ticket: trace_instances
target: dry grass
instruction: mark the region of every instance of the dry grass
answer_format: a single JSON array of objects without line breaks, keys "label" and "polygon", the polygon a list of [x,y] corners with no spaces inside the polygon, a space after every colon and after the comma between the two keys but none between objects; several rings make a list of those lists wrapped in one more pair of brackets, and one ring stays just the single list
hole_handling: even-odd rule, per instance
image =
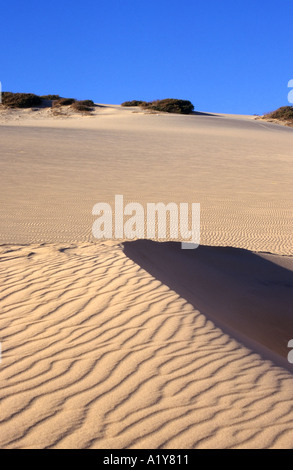
[{"label": "dry grass", "polygon": [[289,122],[289,123],[293,123],[293,106],[284,106],[282,107],[281,107],[276,110],[266,114],[263,117],[266,119],[271,119]]}]

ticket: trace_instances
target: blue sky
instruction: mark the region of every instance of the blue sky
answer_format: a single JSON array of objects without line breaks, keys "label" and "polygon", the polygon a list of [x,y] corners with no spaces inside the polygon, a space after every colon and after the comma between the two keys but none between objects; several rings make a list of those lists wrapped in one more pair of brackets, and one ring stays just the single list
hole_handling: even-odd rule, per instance
[{"label": "blue sky", "polygon": [[123,101],[133,99],[149,100],[167,98],[180,98],[192,100],[196,110],[228,113],[261,114],[287,104],[288,81],[293,78],[293,43],[292,38],[293,0],[175,0],[92,0],[12,1],[1,4],[0,53],[0,79],[4,91],[31,92],[38,94],[54,93],[79,99],[92,99],[97,102],[119,104]]}]

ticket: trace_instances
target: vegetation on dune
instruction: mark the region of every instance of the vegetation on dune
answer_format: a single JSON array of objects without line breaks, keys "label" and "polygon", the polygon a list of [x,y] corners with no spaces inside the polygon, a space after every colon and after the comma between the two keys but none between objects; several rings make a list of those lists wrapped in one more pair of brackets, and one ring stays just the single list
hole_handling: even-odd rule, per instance
[{"label": "vegetation on dune", "polygon": [[137,100],[134,100],[130,101],[126,101],[121,104],[121,106],[128,107],[132,107],[139,106],[144,102],[142,101]]},{"label": "vegetation on dune", "polygon": [[122,106],[139,106],[145,109],[163,112],[171,113],[186,114],[190,114],[194,110],[194,106],[191,102],[187,100],[176,99],[166,98],[168,99],[156,100],[149,102],[135,100],[122,103]]},{"label": "vegetation on dune", "polygon": [[94,102],[91,100],[78,100],[71,98],[61,98],[61,99],[53,101],[52,106],[55,108],[59,108],[65,106],[69,106],[75,111],[87,113],[91,111],[92,111],[95,106]]},{"label": "vegetation on dune", "polygon": [[[14,108],[50,107],[51,106],[57,110],[64,106],[69,106],[74,110],[80,112],[91,112],[95,106],[94,102],[91,100],[77,100],[73,98],[64,98],[57,95],[51,94],[39,96],[31,93],[22,93],[2,92],[2,103],[5,107]],[[193,104],[187,100],[176,99],[166,98],[168,99],[156,100],[149,102],[138,100],[127,101],[121,104],[126,107],[139,106],[146,110],[164,112],[170,113],[189,114],[194,110]],[[289,106],[288,107],[284,107],[268,115],[269,117],[277,119],[292,119],[293,112],[293,108]]]},{"label": "vegetation on dune", "polygon": [[58,95],[51,94],[47,95],[42,95],[39,97],[45,100],[50,100],[50,101],[62,99],[60,98],[63,98]]},{"label": "vegetation on dune", "polygon": [[54,107],[65,106],[69,106],[73,104],[76,100],[72,98],[59,98],[61,99],[53,100],[52,105]]},{"label": "vegetation on dune", "polygon": [[142,103],[142,107],[148,109],[165,112],[169,113],[190,114],[194,110],[194,106],[191,102],[187,100],[175,99],[168,98],[168,99],[157,100],[150,102],[146,102]]},{"label": "vegetation on dune", "polygon": [[73,98],[64,98],[57,95],[50,94],[46,95],[39,96],[34,94],[28,93],[22,93],[2,92],[2,105],[8,108],[22,108],[45,107],[50,107],[54,108],[54,114],[59,113],[58,108],[61,113],[61,108],[65,106],[69,107],[75,111],[86,113],[92,111],[95,106],[94,102],[91,100],[81,100],[79,101]]},{"label": "vegetation on dune", "polygon": [[83,105],[94,107],[95,105],[95,103],[91,100],[80,100],[77,102]]},{"label": "vegetation on dune", "polygon": [[5,107],[14,108],[29,108],[37,106],[40,106],[42,103],[42,99],[38,96],[34,94],[28,93],[21,93],[3,92],[2,95],[2,103]]},{"label": "vegetation on dune", "polygon": [[93,101],[91,100],[83,100],[79,101],[75,101],[71,106],[75,111],[87,113],[93,110],[93,108],[95,105]]},{"label": "vegetation on dune", "polygon": [[293,123],[293,106],[283,106],[274,111],[271,112],[264,115],[264,118],[274,119],[284,121],[288,121]]}]

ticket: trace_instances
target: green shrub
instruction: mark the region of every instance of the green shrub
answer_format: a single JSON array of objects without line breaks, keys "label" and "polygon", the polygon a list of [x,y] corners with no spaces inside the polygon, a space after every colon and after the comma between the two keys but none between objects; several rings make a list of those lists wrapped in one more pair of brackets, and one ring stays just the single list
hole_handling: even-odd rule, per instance
[{"label": "green shrub", "polygon": [[29,108],[41,105],[42,101],[40,97],[34,94],[26,93],[21,93],[3,92],[2,95],[2,104],[7,107],[12,108]]},{"label": "green shrub", "polygon": [[265,118],[275,119],[280,120],[289,121],[293,121],[293,106],[283,106],[274,111],[264,115]]},{"label": "green shrub", "polygon": [[143,102],[144,101],[133,100],[131,101],[126,101],[121,104],[121,106],[128,107],[140,106]]},{"label": "green shrub", "polygon": [[167,98],[169,99],[157,100],[150,102],[144,102],[140,105],[144,108],[164,112],[170,113],[189,114],[194,110],[194,106],[191,102],[187,100],[173,99]]}]

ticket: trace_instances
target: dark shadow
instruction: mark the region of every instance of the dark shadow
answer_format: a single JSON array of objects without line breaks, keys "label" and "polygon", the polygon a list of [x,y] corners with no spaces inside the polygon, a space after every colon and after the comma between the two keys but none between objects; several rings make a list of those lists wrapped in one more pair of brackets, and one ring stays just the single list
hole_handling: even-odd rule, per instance
[{"label": "dark shadow", "polygon": [[52,100],[42,99],[41,103],[37,105],[32,107],[31,109],[33,110],[37,110],[47,108],[51,108],[52,106]]},{"label": "dark shadow", "polygon": [[289,340],[293,338],[293,257],[278,256],[265,253],[254,253],[247,250],[228,247],[221,247],[201,246],[194,250],[181,250],[181,243],[173,242],[160,243],[148,240],[138,240],[124,243],[124,251],[127,256],[161,282],[166,285],[186,300],[223,330],[236,338],[251,349],[255,351],[293,372],[293,365],[287,361]]}]

